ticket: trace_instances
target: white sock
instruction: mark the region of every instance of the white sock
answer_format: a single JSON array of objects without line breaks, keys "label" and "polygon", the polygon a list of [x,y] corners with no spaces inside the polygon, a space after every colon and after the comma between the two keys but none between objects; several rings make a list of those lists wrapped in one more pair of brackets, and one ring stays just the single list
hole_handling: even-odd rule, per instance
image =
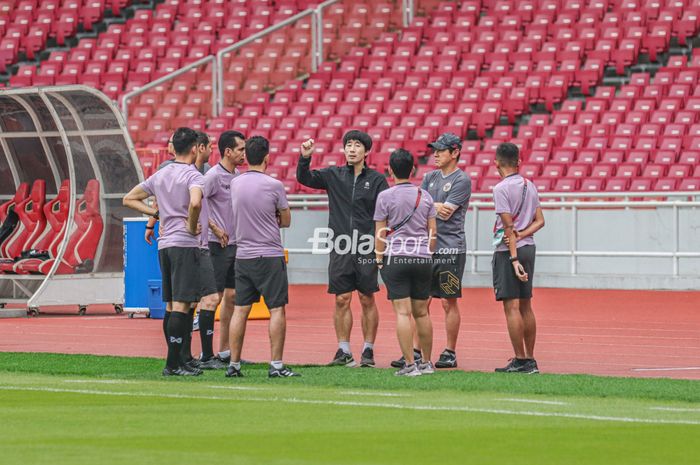
[{"label": "white sock", "polygon": [[373,350],[374,343],[364,342],[363,349],[363,351],[369,348]]},{"label": "white sock", "polygon": [[231,354],[230,350],[225,350],[227,351],[219,352],[218,354],[220,358],[228,358],[232,355]]},{"label": "white sock", "polygon": [[339,348],[344,352],[347,354],[351,354],[350,344],[349,341],[340,341],[338,344]]},{"label": "white sock", "polygon": [[241,369],[241,365],[240,361],[236,362],[231,361],[230,364],[230,366],[234,367],[236,370],[240,370]]},{"label": "white sock", "polygon": [[278,370],[283,368],[283,363],[280,359],[280,361],[271,361],[271,363],[270,363],[273,368]]}]

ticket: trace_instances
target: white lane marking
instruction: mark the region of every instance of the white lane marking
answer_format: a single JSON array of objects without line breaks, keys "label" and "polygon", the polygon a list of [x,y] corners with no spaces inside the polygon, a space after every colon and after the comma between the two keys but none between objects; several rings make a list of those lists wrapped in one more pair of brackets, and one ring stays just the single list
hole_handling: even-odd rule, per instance
[{"label": "white lane marking", "polygon": [[67,379],[62,382],[69,383],[81,383],[90,384],[94,383],[107,384],[132,384],[136,381],[122,380],[112,380],[108,379],[104,380],[85,380],[71,379]]},{"label": "white lane marking", "polygon": [[700,370],[700,367],[665,367],[661,368],[632,368],[631,371],[641,372],[654,371],[685,371]]},{"label": "white lane marking", "polygon": [[367,396],[390,397],[409,397],[409,395],[405,394],[396,393],[382,392],[360,391],[341,391],[338,393],[342,395]]},{"label": "white lane marking", "polygon": [[535,400],[531,399],[511,398],[499,398],[495,400],[502,401],[514,402],[527,403],[537,404],[554,405],[569,405],[568,403],[559,401],[555,401]]},{"label": "white lane marking", "polygon": [[630,417],[620,417],[560,412],[521,411],[514,410],[479,408],[456,406],[406,405],[401,404],[345,401],[337,401],[291,398],[275,397],[266,398],[254,397],[244,397],[236,398],[217,396],[202,396],[182,394],[149,393],[141,392],[105,391],[81,389],[65,389],[42,387],[31,387],[6,385],[0,386],[0,390],[11,391],[26,391],[114,396],[201,400],[225,400],[237,402],[256,402],[325,405],[355,407],[382,408],[404,410],[459,412],[542,417],[552,417],[585,420],[630,423],[683,425],[700,425],[700,420],[675,420]]},{"label": "white lane marking", "polygon": [[653,410],[659,411],[678,412],[683,412],[700,413],[700,408],[685,408],[663,407],[651,407],[648,409]]},{"label": "white lane marking", "polygon": [[244,391],[262,391],[267,389],[269,388],[259,387],[261,388],[256,387],[234,386],[225,386],[209,385],[205,387],[207,387],[213,389],[237,390]]}]

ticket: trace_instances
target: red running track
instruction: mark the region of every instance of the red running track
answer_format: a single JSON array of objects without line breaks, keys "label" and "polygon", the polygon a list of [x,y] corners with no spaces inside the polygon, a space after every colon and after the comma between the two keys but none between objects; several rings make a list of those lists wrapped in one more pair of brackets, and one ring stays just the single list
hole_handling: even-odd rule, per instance
[{"label": "red running track", "polygon": [[[536,289],[533,303],[538,322],[537,359],[542,372],[700,379],[700,292],[571,290],[567,289]],[[36,318],[0,319],[0,351],[77,353],[134,356],[164,356],[165,350],[160,321],[137,317],[132,319],[103,310],[90,309],[87,316],[43,314]],[[511,353],[502,308],[493,298],[492,289],[464,289],[461,301],[462,323],[457,351],[460,369],[486,371],[505,364]],[[291,286],[285,358],[289,364],[321,364],[329,362],[337,348],[332,324],[333,298],[325,293],[325,285]],[[390,303],[383,288],[377,297],[381,321],[374,354],[379,367],[388,367],[390,360],[400,355],[395,335],[395,323]],[[267,321],[251,321],[248,325],[243,357],[255,361],[269,360]],[[445,341],[443,310],[438,302],[432,302],[432,313],[434,328],[434,360],[443,348]],[[358,357],[362,347],[359,303],[355,297],[353,301],[354,326],[351,343],[354,352]],[[192,350],[199,352],[198,332]]]}]

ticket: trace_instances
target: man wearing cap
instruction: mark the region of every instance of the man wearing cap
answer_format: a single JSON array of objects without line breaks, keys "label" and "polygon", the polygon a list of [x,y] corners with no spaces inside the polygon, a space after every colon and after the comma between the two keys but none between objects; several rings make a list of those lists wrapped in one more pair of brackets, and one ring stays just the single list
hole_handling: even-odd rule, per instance
[{"label": "man wearing cap", "polygon": [[[373,348],[378,326],[378,312],[373,294],[378,291],[378,270],[374,261],[372,245],[375,231],[374,214],[378,194],[388,188],[386,178],[377,171],[367,168],[365,161],[367,154],[372,149],[372,139],[367,133],[352,129],[344,135],[343,142],[346,165],[310,170],[311,156],[314,150],[314,141],[310,139],[301,145],[301,154],[297,168],[297,181],[306,186],[327,191],[329,202],[329,231],[332,236],[330,241],[335,241],[330,253],[328,293],[336,295],[335,304],[334,324],[338,341],[338,349],[330,365],[351,367],[356,365],[350,347],[350,336],[353,322],[350,306],[353,291],[357,291],[362,308],[362,319],[361,323],[364,341],[360,366],[375,367]],[[363,237],[369,237],[370,246],[365,249],[356,242],[361,242]]]},{"label": "man wearing cap", "polygon": [[[435,165],[437,169],[426,174],[420,186],[429,192],[434,201],[437,212],[437,228],[438,236],[436,252],[433,256],[433,267],[431,293],[432,297],[440,298],[445,312],[446,347],[435,364],[436,368],[457,368],[456,346],[461,320],[457,299],[461,297],[461,285],[466,259],[465,219],[471,193],[471,178],[457,166],[462,145],[461,139],[456,134],[446,133],[427,146],[434,151]],[[392,366],[400,368],[405,364],[404,357],[392,362]],[[420,356],[418,349],[414,349],[416,358]],[[414,335],[415,348],[418,342]]]}]

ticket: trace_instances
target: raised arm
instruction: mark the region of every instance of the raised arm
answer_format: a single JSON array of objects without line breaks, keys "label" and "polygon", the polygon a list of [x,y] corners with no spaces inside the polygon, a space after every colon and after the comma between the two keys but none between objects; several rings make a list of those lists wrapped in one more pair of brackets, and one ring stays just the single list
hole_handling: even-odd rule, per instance
[{"label": "raised arm", "polygon": [[147,205],[143,200],[147,199],[150,195],[141,185],[137,185],[128,193],[123,197],[123,205],[138,212],[151,216],[156,214],[157,209]]},{"label": "raised arm", "polygon": [[302,185],[316,189],[327,189],[327,183],[324,175],[326,170],[310,170],[311,156],[314,149],[314,143],[313,139],[309,139],[301,145],[300,156],[297,167],[297,179]]}]

